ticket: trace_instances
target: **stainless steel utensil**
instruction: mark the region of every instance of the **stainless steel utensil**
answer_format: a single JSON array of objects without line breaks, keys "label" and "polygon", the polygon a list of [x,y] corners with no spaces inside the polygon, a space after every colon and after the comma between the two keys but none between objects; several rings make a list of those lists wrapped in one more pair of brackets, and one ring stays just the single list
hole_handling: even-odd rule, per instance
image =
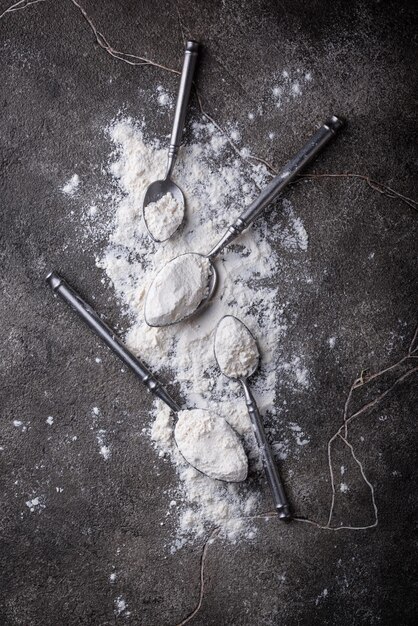
[{"label": "stainless steel utensil", "polygon": [[343,125],[343,120],[333,115],[309,140],[304,146],[284,167],[261,192],[257,199],[251,203],[247,209],[231,224],[220,240],[207,255],[198,253],[186,253],[190,254],[199,254],[209,260],[212,271],[210,275],[207,289],[201,301],[192,312],[170,323],[163,323],[159,324],[151,323],[147,320],[147,298],[145,302],[145,320],[149,326],[166,326],[183,321],[200,311],[207,305],[214,294],[218,281],[218,277],[214,263],[216,257],[244,231],[259,215],[267,205],[271,203],[290,182],[294,180],[297,176],[331,140]]},{"label": "stainless steel utensil", "polygon": [[146,227],[151,237],[158,242],[165,241],[173,235],[175,230],[167,237],[161,240],[157,239],[149,229],[145,216],[145,207],[151,203],[156,202],[169,192],[182,207],[184,212],[185,206],[185,200],[182,190],[171,179],[171,175],[173,170],[182,138],[187,108],[195,69],[199,46],[198,42],[194,41],[187,41],[185,49],[184,60],[175,112],[172,132],[168,154],[168,159],[166,173],[164,179],[153,182],[147,189],[143,202],[143,215]]},{"label": "stainless steel utensil", "polygon": [[224,317],[218,322],[215,333],[214,348],[215,359],[219,367],[224,375],[234,380],[238,380],[242,386],[244,393],[247,408],[251,421],[256,439],[260,452],[265,473],[271,492],[276,510],[280,519],[287,520],[291,519],[291,514],[288,502],[276,464],[269,444],[267,439],[261,417],[256,402],[248,384],[248,378],[254,374],[258,367],[259,363],[259,359],[247,376],[235,378],[224,371],[219,363],[216,352],[216,334],[220,324],[225,318],[230,317],[238,321],[253,339],[256,346],[258,344],[250,331],[243,322],[234,316],[230,315]]},{"label": "stainless steel utensil", "polygon": [[[146,365],[133,355],[115,333],[100,317],[62,277],[54,272],[50,272],[46,278],[46,282],[53,292],[59,295],[66,303],[70,305],[79,316],[95,334],[99,336],[102,340],[123,362],[126,366],[132,370],[149,391],[169,406],[175,414],[179,412],[181,408],[159,382]],[[225,427],[232,432],[238,440],[239,436],[224,418],[217,416],[218,420],[223,420]],[[176,441],[177,446],[182,454],[181,445]],[[192,466],[200,472],[205,473],[198,467]],[[234,481],[224,481],[227,482],[236,482]]]}]

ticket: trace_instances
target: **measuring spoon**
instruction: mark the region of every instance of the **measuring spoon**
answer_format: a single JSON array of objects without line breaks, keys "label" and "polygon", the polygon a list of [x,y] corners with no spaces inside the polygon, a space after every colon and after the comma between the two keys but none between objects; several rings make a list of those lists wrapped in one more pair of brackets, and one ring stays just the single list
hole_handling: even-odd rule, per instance
[{"label": "measuring spoon", "polygon": [[[182,138],[186,114],[193,78],[199,46],[198,42],[194,41],[186,41],[184,60],[174,118],[173,126],[168,154],[168,159],[166,173],[164,179],[155,181],[149,186],[145,194],[143,202],[143,215],[145,224],[150,235],[155,241],[160,242],[168,240],[176,231],[180,226],[184,219],[185,209],[185,199],[182,190],[172,181],[171,176],[175,163]],[[167,194],[171,194],[178,205],[179,217],[174,225],[174,229],[165,232],[161,235],[158,234],[158,227],[154,230],[150,221],[147,223],[147,208],[151,203],[156,203]]]},{"label": "measuring spoon", "polygon": [[[246,405],[260,452],[265,473],[271,492],[276,510],[280,519],[287,520],[291,518],[290,509],[278,470],[269,444],[266,436],[259,410],[248,384],[248,378],[254,374],[259,365],[260,356],[256,340],[245,324],[235,316],[227,315],[218,322],[215,333],[214,344],[215,359],[223,374],[229,378],[239,381],[243,388]],[[225,350],[236,359],[236,368],[234,372],[224,360]],[[242,348],[242,340],[245,344],[247,355],[247,360],[240,359]],[[226,335],[222,333],[222,326],[227,324]]]},{"label": "measuring spoon", "polygon": [[[167,326],[184,321],[203,309],[209,302],[217,287],[218,277],[214,262],[217,256],[243,232],[258,216],[302,170],[335,135],[343,125],[342,120],[333,115],[310,139],[305,145],[284,167],[261,192],[258,197],[229,227],[221,239],[208,254],[193,252],[181,255],[168,262],[156,275],[148,291],[145,303],[144,317],[147,324],[154,327]],[[192,278],[189,290],[185,293],[184,286],[189,274]],[[200,265],[197,272],[191,272],[193,263]],[[176,293],[181,294],[181,299],[176,298]],[[158,302],[158,309],[154,308]]]},{"label": "measuring spoon", "polygon": [[103,341],[145,385],[149,391],[165,403],[176,415],[180,414],[175,431],[175,438],[178,449],[184,458],[196,469],[214,479],[229,482],[239,482],[247,478],[248,464],[246,455],[239,436],[225,419],[209,411],[205,411],[208,415],[205,420],[206,432],[206,443],[212,438],[217,441],[222,448],[223,455],[216,455],[220,460],[220,468],[225,468],[225,474],[221,476],[219,468],[208,469],[213,463],[213,446],[207,445],[206,452],[194,430],[187,432],[188,439],[176,437],[177,426],[181,426],[183,433],[187,424],[188,412],[192,421],[196,419],[196,410],[182,410],[146,366],[138,358],[133,355],[115,333],[66,281],[54,272],[50,272],[46,278],[46,282],[53,292],[59,295]]}]

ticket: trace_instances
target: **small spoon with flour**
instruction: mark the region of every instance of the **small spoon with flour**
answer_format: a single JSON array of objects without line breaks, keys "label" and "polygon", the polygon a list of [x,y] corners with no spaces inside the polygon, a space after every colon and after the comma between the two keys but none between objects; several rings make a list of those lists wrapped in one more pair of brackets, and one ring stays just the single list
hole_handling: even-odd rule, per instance
[{"label": "small spoon with flour", "polygon": [[185,212],[185,200],[182,190],[170,179],[173,170],[182,138],[186,114],[198,52],[199,44],[194,41],[187,41],[185,48],[185,53],[179,88],[169,149],[166,173],[164,179],[155,181],[148,187],[143,200],[143,215],[145,224],[150,235],[156,242],[162,242],[168,240],[177,230],[183,221]]},{"label": "small spoon with flour", "polygon": [[154,395],[167,404],[177,416],[174,437],[178,448],[183,457],[196,469],[211,478],[228,482],[238,482],[246,479],[248,470],[248,461],[239,436],[225,419],[208,410],[196,409],[181,409],[143,363],[131,353],[110,327],[99,316],[57,273],[51,272],[46,279],[48,286],[75,310],[83,320],[125,364],[129,367]]},{"label": "small spoon with flour", "polygon": [[336,134],[344,123],[338,118],[334,116],[318,130],[305,145],[286,165],[261,192],[259,196],[235,221],[207,255],[193,252],[183,254],[169,261],[156,275],[148,290],[145,302],[144,316],[147,325],[158,327],[171,325],[187,319],[202,309],[208,304],[216,289],[218,278],[214,262],[227,245],[231,244],[258,216],[266,206],[276,199],[280,193]]},{"label": "small spoon with flour", "polygon": [[223,374],[232,379],[239,381],[243,388],[246,404],[260,452],[265,472],[273,498],[276,510],[280,519],[287,520],[291,518],[289,506],[272,452],[267,439],[259,411],[255,400],[249,388],[247,379],[258,369],[260,355],[256,341],[247,327],[238,319],[231,315],[226,315],[218,322],[215,333],[214,346],[215,358]]}]

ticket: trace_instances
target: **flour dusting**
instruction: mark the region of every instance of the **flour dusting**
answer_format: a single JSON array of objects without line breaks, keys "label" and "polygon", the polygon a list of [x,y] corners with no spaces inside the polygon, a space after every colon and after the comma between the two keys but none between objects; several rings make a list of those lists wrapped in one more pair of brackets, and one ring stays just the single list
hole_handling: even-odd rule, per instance
[{"label": "flour dusting", "polygon": [[64,194],[72,196],[74,195],[80,183],[80,179],[78,175],[79,174],[75,174],[62,186],[61,190]]},{"label": "flour dusting", "polygon": [[[252,165],[232,150],[227,139],[208,121],[195,121],[192,125],[190,143],[183,146],[176,165],[176,181],[184,192],[187,204],[187,222],[181,234],[160,245],[150,239],[141,214],[142,200],[149,183],[163,176],[166,165],[166,147],[148,136],[144,122],[117,118],[108,129],[108,135],[114,146],[108,165],[110,191],[86,205],[81,221],[86,237],[93,241],[98,238],[106,243],[95,261],[104,271],[130,320],[130,326],[124,338],[129,347],[166,383],[170,392],[177,393],[183,408],[208,409],[225,418],[242,437],[249,460],[249,477],[244,483],[222,483],[198,472],[185,461],[175,444],[173,415],[166,406],[157,401],[142,433],[151,440],[158,456],[173,467],[178,479],[176,490],[167,495],[167,516],[174,520],[176,530],[170,544],[172,552],[205,535],[216,525],[224,538],[235,541],[242,537],[254,538],[255,528],[250,516],[270,509],[270,502],[261,501],[259,455],[239,383],[222,377],[216,364],[213,349],[214,332],[218,321],[225,315],[235,315],[247,325],[257,338],[261,356],[260,367],[251,384],[264,420],[277,420],[275,394],[278,378],[287,371],[278,369],[281,339],[287,332],[288,320],[285,302],[281,300],[281,282],[278,278],[282,261],[272,244],[285,251],[294,271],[303,271],[308,238],[303,225],[289,201],[284,201],[269,214],[268,210],[216,260],[219,285],[210,307],[197,317],[163,328],[149,327],[144,320],[145,298],[152,280],[165,264],[179,255],[191,252],[207,254],[224,233],[227,227],[258,194],[260,188],[271,179],[263,164]],[[307,385],[308,376],[301,363],[290,361],[289,374],[298,378],[297,386]],[[290,454],[292,442],[287,442],[281,454]],[[112,213],[102,208],[106,203],[112,207]],[[99,208],[92,216],[91,205]]]}]

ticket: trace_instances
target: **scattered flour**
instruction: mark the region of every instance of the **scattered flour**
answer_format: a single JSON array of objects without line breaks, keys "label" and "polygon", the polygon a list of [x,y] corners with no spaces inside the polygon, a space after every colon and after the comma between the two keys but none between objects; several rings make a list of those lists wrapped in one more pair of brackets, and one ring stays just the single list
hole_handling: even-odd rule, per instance
[{"label": "scattered flour", "polygon": [[282,108],[283,104],[287,104],[293,100],[302,96],[303,90],[307,85],[307,84],[312,82],[312,76],[311,72],[307,72],[303,73],[299,68],[291,73],[285,69],[277,79],[277,83],[272,89],[273,98],[277,108]]},{"label": "scattered flour", "polygon": [[[118,119],[108,128],[108,136],[116,147],[110,158],[109,171],[112,180],[102,196],[93,198],[99,213],[93,219],[88,215],[93,199],[88,202],[81,220],[84,236],[92,246],[101,243],[97,265],[104,270],[132,324],[124,337],[128,346],[146,362],[155,373],[175,380],[183,405],[208,409],[224,417],[243,438],[252,469],[260,468],[258,451],[238,382],[227,382],[218,372],[213,351],[213,335],[217,322],[227,314],[235,315],[256,332],[262,358],[253,385],[255,397],[267,424],[276,420],[278,408],[275,401],[276,388],[283,371],[277,367],[283,358],[281,340],[287,332],[288,315],[278,276],[288,271],[292,284],[305,275],[307,238],[303,225],[288,201],[283,201],[272,212],[268,211],[230,247],[226,249],[218,260],[219,286],[209,309],[186,323],[162,328],[148,327],[144,320],[144,304],[149,285],[156,272],[176,256],[196,250],[206,254],[224,233],[226,228],[257,195],[270,176],[262,164],[250,165],[233,151],[228,142],[208,121],[196,121],[192,124],[193,142],[183,146],[176,165],[176,179],[187,198],[188,219],[181,236],[159,245],[150,240],[140,210],[145,191],[151,182],[164,175],[166,163],[166,150],[157,141],[147,139],[145,124],[128,119]],[[255,477],[241,483],[222,483],[199,473],[185,461],[174,442],[174,425],[168,408],[156,400],[147,432],[159,456],[172,465],[178,476],[177,488],[167,496],[167,514],[175,518],[176,534],[170,548],[175,551],[187,542],[206,536],[207,531],[216,525],[224,536],[234,542],[240,537],[254,537],[255,528],[250,516],[269,509],[269,503],[260,501],[259,483]],[[300,379],[309,378],[300,362],[297,367]],[[178,502],[174,508],[169,505],[173,498]],[[281,250],[287,250],[285,261]],[[292,364],[289,373],[294,374]]]},{"label": "scattered flour", "polygon": [[319,605],[321,601],[326,599],[328,595],[328,589],[325,588],[318,596],[315,601],[315,605],[317,606]]},{"label": "scattered flour", "polygon": [[286,226],[281,228],[279,237],[283,246],[288,250],[298,250],[306,251],[308,248],[308,235],[300,218],[296,217],[291,203],[285,198],[283,202],[284,211],[288,217],[288,222]]},{"label": "scattered flour", "polygon": [[131,614],[127,610],[128,606],[125,599],[121,596],[119,596],[114,600],[115,611],[114,611],[117,617],[118,616],[122,614],[126,617],[127,617]]},{"label": "scattered flour", "polygon": [[171,109],[172,107],[173,109],[173,99],[171,95],[165,90],[163,86],[161,86],[161,85],[157,87],[157,98],[158,104],[162,107]]},{"label": "scattered flour", "polygon": [[335,346],[336,342],[336,337],[330,337],[328,341],[329,346],[332,350]]},{"label": "scattered flour", "polygon": [[177,446],[184,457],[194,468],[199,470],[211,478],[231,482],[238,482],[246,479],[248,470],[248,461],[240,439],[230,426],[227,421],[209,411],[200,409],[179,411],[174,433]]},{"label": "scattered flour", "polygon": [[245,378],[252,374],[257,368],[259,360],[259,353],[256,341],[246,326],[238,319],[233,316],[224,316],[217,325],[215,336],[215,355],[220,368],[225,375],[232,378]]},{"label": "scattered flour", "polygon": [[63,186],[60,190],[65,194],[72,196],[74,195],[79,185],[80,181],[78,174],[74,174]]},{"label": "scattered flour", "polygon": [[290,430],[291,429],[293,436],[294,434],[295,441],[298,446],[303,446],[307,445],[311,442],[310,441],[309,437],[306,436],[301,427],[293,422],[292,421],[289,425]]},{"label": "scattered flour", "polygon": [[176,200],[172,194],[168,192],[157,201],[150,203],[144,207],[144,218],[148,229],[152,237],[158,242],[162,242],[171,237],[182,223],[184,216],[184,206]]},{"label": "scattered flour", "polygon": [[301,357],[298,355],[293,357],[291,361],[287,363],[281,364],[279,366],[280,369],[287,373],[287,375],[291,377],[292,382],[296,382],[298,387],[307,389],[310,385],[310,378],[308,369],[303,365]]},{"label": "scattered flour", "polygon": [[110,458],[111,454],[110,446],[105,443],[105,440],[106,432],[104,429],[100,429],[96,435],[97,441],[99,445],[99,451],[104,460],[108,460]]},{"label": "scattered flour", "polygon": [[44,499],[40,496],[31,499],[25,502],[26,506],[29,508],[30,512],[39,511],[45,508],[45,504]]}]

